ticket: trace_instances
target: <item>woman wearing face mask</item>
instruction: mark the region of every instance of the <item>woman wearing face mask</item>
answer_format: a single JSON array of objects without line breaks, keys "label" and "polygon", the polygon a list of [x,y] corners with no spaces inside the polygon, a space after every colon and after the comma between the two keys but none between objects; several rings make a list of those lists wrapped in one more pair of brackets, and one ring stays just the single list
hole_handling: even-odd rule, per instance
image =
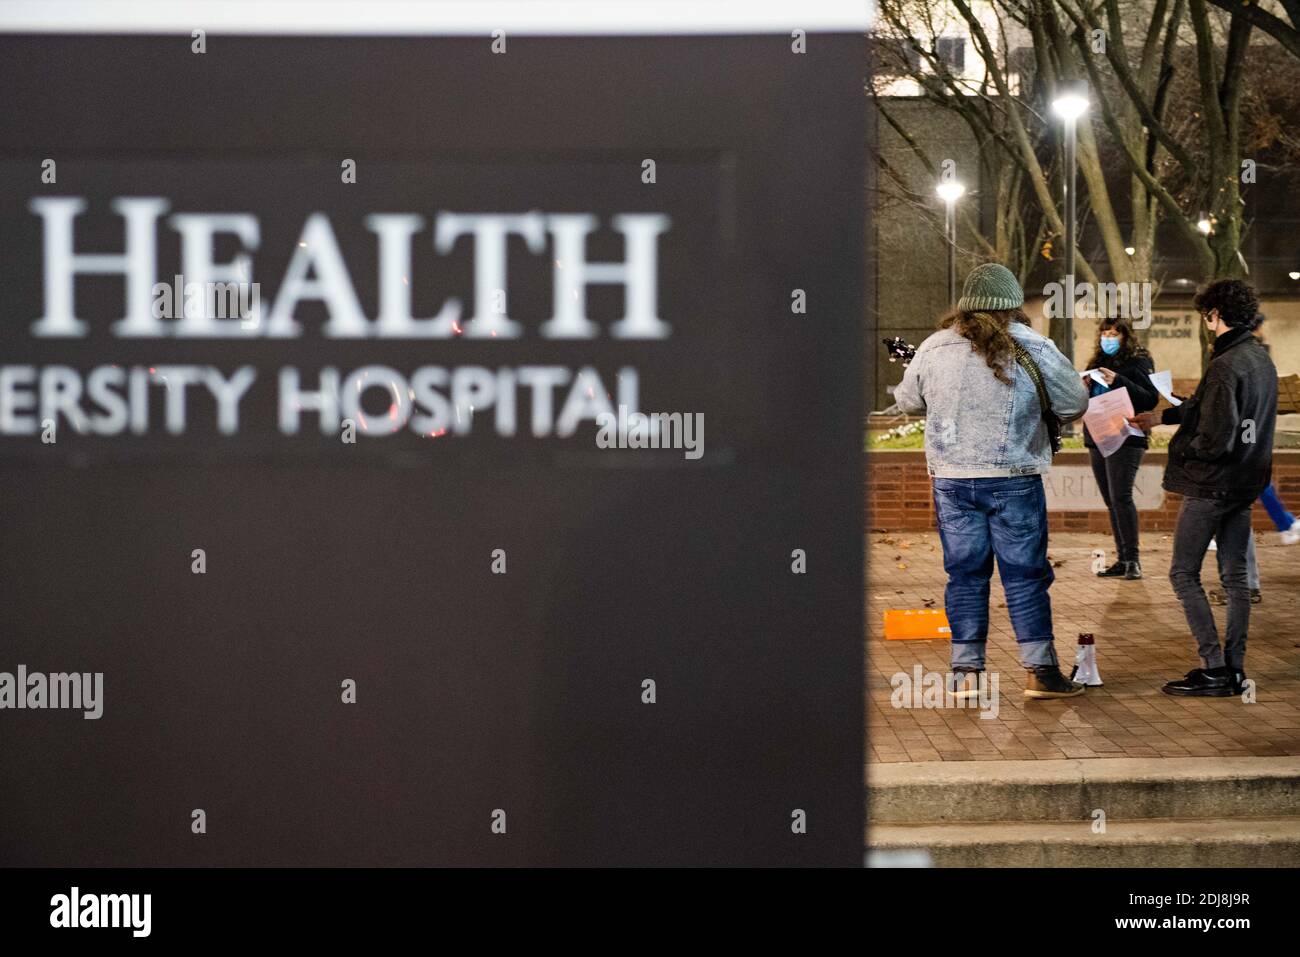
[{"label": "woman wearing face mask", "polygon": [[[1101,455],[1085,425],[1084,442],[1090,453],[1092,470],[1108,510],[1117,552],[1117,561],[1097,575],[1106,578],[1140,579],[1138,514],[1133,498],[1134,482],[1149,442],[1145,436],[1129,436],[1121,447],[1108,457]],[[1092,396],[1114,389],[1127,388],[1135,413],[1155,409],[1160,396],[1148,377],[1154,370],[1153,358],[1137,342],[1129,323],[1124,319],[1108,318],[1100,323],[1095,352],[1087,367],[1096,370],[1105,381],[1105,386],[1089,377],[1086,381]]]}]

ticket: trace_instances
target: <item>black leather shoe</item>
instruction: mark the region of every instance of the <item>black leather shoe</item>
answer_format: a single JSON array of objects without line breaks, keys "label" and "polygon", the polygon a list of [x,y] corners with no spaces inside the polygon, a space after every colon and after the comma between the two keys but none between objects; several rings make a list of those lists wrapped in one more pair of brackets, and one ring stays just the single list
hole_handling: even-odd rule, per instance
[{"label": "black leather shoe", "polygon": [[1123,563],[1125,567],[1123,577],[1127,580],[1141,580],[1142,574],[1140,563],[1135,560]]},{"label": "black leather shoe", "polygon": [[1102,571],[1096,573],[1097,577],[1108,578],[1114,578],[1123,577],[1126,572],[1126,563],[1117,560],[1114,564]]},{"label": "black leather shoe", "polygon": [[1241,695],[1245,690],[1245,683],[1248,680],[1244,670],[1232,669],[1230,673],[1230,677],[1234,695]]},{"label": "black leather shoe", "polygon": [[1235,695],[1233,676],[1227,668],[1216,669],[1214,673],[1198,668],[1187,673],[1184,678],[1168,682],[1163,687],[1163,692],[1170,695],[1179,696],[1228,697]]}]

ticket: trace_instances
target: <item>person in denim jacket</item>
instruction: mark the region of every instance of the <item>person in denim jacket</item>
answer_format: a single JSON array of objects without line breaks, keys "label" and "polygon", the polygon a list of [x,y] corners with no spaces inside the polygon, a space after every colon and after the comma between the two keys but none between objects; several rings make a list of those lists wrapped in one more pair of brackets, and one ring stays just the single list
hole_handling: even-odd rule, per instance
[{"label": "person in denim jacket", "polygon": [[1065,422],[1080,418],[1087,408],[1088,394],[1079,374],[1052,341],[1032,331],[1022,310],[1024,294],[1012,273],[998,263],[977,266],[967,278],[956,311],[942,319],[939,330],[920,345],[893,397],[904,412],[926,415],[925,446],[948,582],[944,600],[952,634],[951,667],[958,680],[950,692],[961,698],[978,693],[988,637],[990,580],[996,559],[1027,680],[1025,696],[1033,698],[1068,697],[1082,693],[1085,687],[1063,676],[1054,645],[1049,589],[1054,577],[1047,555],[1048,528],[1042,475],[1050,469],[1052,450],[1036,387],[1013,353],[1013,344],[1019,344],[1039,368],[1054,413]]}]

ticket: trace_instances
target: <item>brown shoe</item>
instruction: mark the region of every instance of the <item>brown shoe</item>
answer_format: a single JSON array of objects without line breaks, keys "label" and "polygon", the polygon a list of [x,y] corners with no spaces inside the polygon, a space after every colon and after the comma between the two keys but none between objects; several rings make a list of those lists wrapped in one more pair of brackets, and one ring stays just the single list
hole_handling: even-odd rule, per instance
[{"label": "brown shoe", "polygon": [[[1217,606],[1223,606],[1227,604],[1227,597],[1221,592],[1214,589],[1207,593],[1207,598],[1210,603]],[[1262,593],[1260,589],[1250,589],[1250,603],[1259,605],[1262,601]]]},{"label": "brown shoe", "polygon": [[1057,666],[1045,666],[1027,671],[1027,683],[1023,695],[1028,698],[1039,699],[1064,698],[1083,694],[1086,689],[1083,684],[1067,678],[1062,674]]}]

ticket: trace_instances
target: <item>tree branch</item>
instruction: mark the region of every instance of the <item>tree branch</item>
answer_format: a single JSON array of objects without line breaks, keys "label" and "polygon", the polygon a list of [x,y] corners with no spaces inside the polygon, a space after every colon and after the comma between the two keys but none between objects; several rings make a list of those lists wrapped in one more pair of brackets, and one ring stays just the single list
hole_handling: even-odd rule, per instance
[{"label": "tree branch", "polygon": [[[1204,272],[1212,272],[1213,256],[1204,238],[1197,230],[1175,198],[1132,152],[1130,145],[1124,141],[1120,128],[1107,99],[1099,97],[1104,122],[1116,140],[1131,171],[1158,201],[1189,245],[1195,252]],[[1101,81],[1095,66],[1090,59],[1085,61],[1094,85]]]},{"label": "tree branch", "polygon": [[[1031,178],[1035,193],[1055,232],[1064,233],[1064,225],[1056,208],[1040,164],[1031,144],[1028,133],[1017,111],[1013,108],[1009,112],[1013,133]],[[981,23],[973,14],[966,0],[952,0],[965,20],[986,64],[996,63],[995,54]],[[993,69],[992,76],[999,95],[1010,101],[1011,95],[1005,79],[1000,70]]]},{"label": "tree branch", "polygon": [[[1280,44],[1294,55],[1300,58],[1300,31],[1273,14],[1252,3],[1244,3],[1240,0],[1208,0],[1217,7],[1236,14],[1275,38]],[[1300,25],[1300,4],[1292,0],[1284,0],[1283,4],[1287,9],[1293,23]]]},{"label": "tree branch", "polygon": [[1203,120],[1208,135],[1211,166],[1218,164],[1226,146],[1226,128],[1219,98],[1219,92],[1215,77],[1216,72],[1213,41],[1204,0],[1189,0],[1189,9],[1196,38],[1196,56],[1201,95]]},{"label": "tree branch", "polygon": [[1239,148],[1241,80],[1252,25],[1249,20],[1234,14],[1231,20],[1227,50],[1225,56],[1224,75],[1220,89],[1220,104],[1226,119],[1226,130],[1228,145],[1235,160]]},{"label": "tree branch", "polygon": [[[903,128],[878,101],[877,108],[890,126],[905,142],[932,177],[937,178],[935,166],[919,143],[908,133]],[[958,215],[965,226],[977,239],[991,258],[997,258],[997,250],[987,241],[967,210],[963,208]],[[885,163],[887,171],[904,191],[919,200],[924,196],[912,189],[892,167]],[[927,204],[921,204],[936,223],[939,217]]]},{"label": "tree branch", "polygon": [[[1113,0],[1109,0],[1107,8],[1114,12],[1109,24],[1112,35],[1111,41],[1106,43],[1106,55],[1123,90],[1133,104],[1147,129],[1169,152],[1182,167],[1190,173],[1200,166],[1192,158],[1190,154],[1169,132],[1160,120],[1147,105],[1144,94],[1134,80],[1124,57],[1116,52],[1116,47],[1123,51],[1122,36],[1117,32],[1120,27],[1118,9],[1114,7]],[[1089,52],[1081,43],[1080,53],[1089,67],[1089,72],[1095,89],[1098,82],[1096,71],[1091,68]],[[1084,21],[1064,1],[1061,6],[1080,29],[1084,29]],[[1087,11],[1088,24],[1094,28],[1100,28],[1092,13]]]}]

